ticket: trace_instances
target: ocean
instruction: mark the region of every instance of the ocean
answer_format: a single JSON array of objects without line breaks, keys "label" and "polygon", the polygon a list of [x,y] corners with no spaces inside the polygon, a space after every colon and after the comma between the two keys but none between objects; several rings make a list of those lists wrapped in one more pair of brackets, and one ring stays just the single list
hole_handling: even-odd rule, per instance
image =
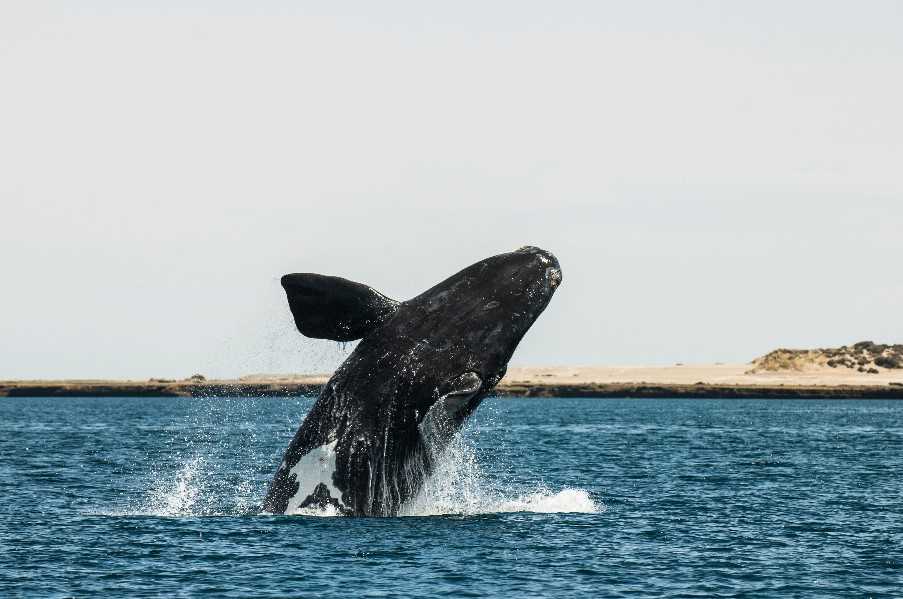
[{"label": "ocean", "polygon": [[262,515],[258,508],[283,451],[312,402],[311,398],[0,398],[0,597],[196,597],[903,597],[903,402],[850,400],[487,399],[476,413],[420,496],[397,519]]}]

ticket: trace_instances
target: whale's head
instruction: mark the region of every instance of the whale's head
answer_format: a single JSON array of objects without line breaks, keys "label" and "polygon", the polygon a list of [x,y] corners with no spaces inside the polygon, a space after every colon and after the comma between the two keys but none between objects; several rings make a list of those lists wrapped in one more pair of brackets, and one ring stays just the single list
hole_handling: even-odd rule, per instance
[{"label": "whale's head", "polygon": [[473,264],[402,305],[398,319],[393,319],[398,335],[421,340],[440,350],[451,367],[476,374],[481,380],[483,389],[488,390],[502,378],[509,360],[522,338],[546,307],[562,281],[561,267],[553,254],[537,247],[525,246],[515,251],[490,257]]}]

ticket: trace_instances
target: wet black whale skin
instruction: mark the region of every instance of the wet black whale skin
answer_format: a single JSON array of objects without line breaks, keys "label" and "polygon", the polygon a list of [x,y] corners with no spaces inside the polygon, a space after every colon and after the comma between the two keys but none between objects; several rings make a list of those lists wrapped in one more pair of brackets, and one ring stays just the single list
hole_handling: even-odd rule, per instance
[{"label": "wet black whale skin", "polygon": [[301,504],[333,507],[348,515],[394,515],[403,502],[416,494],[436,454],[503,376],[509,359],[525,333],[548,304],[562,277],[555,256],[536,247],[528,247],[485,259],[462,270],[411,300],[397,303],[366,286],[340,278],[311,274],[290,274],[281,279],[298,329],[308,336],[341,340],[361,339],[360,343],[330,379],[289,445],[264,500],[264,511],[283,514],[300,486],[290,471],[310,450],[335,441],[336,467],[332,480],[336,498],[321,484]]}]

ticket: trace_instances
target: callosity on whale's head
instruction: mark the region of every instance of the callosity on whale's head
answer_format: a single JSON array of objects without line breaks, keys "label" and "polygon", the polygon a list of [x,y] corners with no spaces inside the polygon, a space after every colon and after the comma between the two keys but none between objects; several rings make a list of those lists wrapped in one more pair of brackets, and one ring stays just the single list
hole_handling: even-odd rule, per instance
[{"label": "callosity on whale's head", "polygon": [[361,284],[334,277],[309,274],[286,275],[282,280],[298,330],[309,336],[342,340],[362,338],[358,346],[330,379],[289,446],[263,505],[270,512],[286,513],[300,506],[331,506],[343,513],[359,515],[390,515],[416,494],[442,447],[502,377],[517,344],[549,302],[561,280],[561,269],[553,254],[533,246],[487,258],[468,267],[408,301],[398,303]]},{"label": "callosity on whale's head", "polygon": [[510,358],[523,336],[545,308],[562,279],[560,267],[556,258],[549,252],[530,246],[512,252],[491,257],[474,264],[452,276],[404,304],[404,318],[394,318],[386,328],[391,335],[419,340],[450,359],[448,366],[477,374],[484,383],[484,390],[488,391],[501,379]]}]

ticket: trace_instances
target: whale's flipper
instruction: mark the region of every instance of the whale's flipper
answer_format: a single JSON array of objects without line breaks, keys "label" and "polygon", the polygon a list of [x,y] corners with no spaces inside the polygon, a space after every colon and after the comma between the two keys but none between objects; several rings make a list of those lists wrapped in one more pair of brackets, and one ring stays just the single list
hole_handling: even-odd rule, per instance
[{"label": "whale's flipper", "polygon": [[439,439],[447,440],[468,415],[472,412],[485,394],[483,390],[483,381],[475,372],[469,371],[439,386],[436,391],[438,398],[424,417],[420,425],[420,429],[427,441],[432,442]]},{"label": "whale's flipper", "polygon": [[298,329],[304,336],[341,341],[351,341],[361,338],[393,315],[399,304],[365,285],[342,278],[309,273],[285,274],[281,279],[281,283],[286,292],[290,309]]},{"label": "whale's flipper", "polygon": [[442,405],[446,411],[449,417],[459,418],[461,414],[466,414],[470,403],[478,394],[481,390],[483,382],[475,372],[467,371],[439,388],[440,398],[434,405]]}]

